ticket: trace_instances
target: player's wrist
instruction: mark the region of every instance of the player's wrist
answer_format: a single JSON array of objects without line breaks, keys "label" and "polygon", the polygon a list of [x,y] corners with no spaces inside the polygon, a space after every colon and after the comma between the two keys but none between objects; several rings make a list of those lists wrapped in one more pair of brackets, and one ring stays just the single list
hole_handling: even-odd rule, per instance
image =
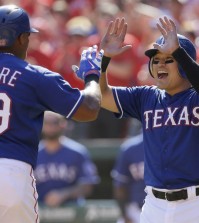
[{"label": "player's wrist", "polygon": [[172,52],[172,55],[174,58],[179,56],[183,50],[184,49],[180,46]]},{"label": "player's wrist", "polygon": [[94,81],[98,83],[99,83],[99,78],[100,76],[95,73],[92,73],[90,74],[86,76],[85,75],[84,81],[86,85],[88,82]]},{"label": "player's wrist", "polygon": [[102,63],[101,67],[102,73],[105,73],[110,62],[111,58],[112,57],[108,57],[104,55],[102,59]]},{"label": "player's wrist", "polygon": [[89,70],[86,72],[85,73],[83,76],[84,80],[87,76],[93,75],[97,75],[96,76],[100,77],[101,73],[99,68],[99,70],[95,69],[97,70]]}]

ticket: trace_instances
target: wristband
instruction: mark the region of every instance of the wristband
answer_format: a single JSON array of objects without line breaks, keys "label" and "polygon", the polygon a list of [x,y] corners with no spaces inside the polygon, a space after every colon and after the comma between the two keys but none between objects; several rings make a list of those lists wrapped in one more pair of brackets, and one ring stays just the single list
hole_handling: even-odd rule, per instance
[{"label": "wristband", "polygon": [[103,56],[102,60],[102,64],[101,69],[102,73],[106,72],[106,70],[110,62],[111,58],[109,57]]},{"label": "wristband", "polygon": [[87,76],[86,76],[84,80],[85,84],[86,84],[91,81],[94,81],[98,83],[99,81],[99,76],[96,74],[91,74]]}]

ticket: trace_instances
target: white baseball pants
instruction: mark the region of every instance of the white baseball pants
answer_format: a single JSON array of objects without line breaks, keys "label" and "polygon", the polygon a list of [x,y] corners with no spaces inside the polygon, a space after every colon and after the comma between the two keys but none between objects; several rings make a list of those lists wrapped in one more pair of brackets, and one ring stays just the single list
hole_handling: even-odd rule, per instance
[{"label": "white baseball pants", "polygon": [[9,159],[0,158],[0,223],[39,223],[38,213],[37,194],[35,184],[35,180],[33,174],[33,170],[31,166],[27,163],[15,160]]},{"label": "white baseball pants", "polygon": [[[147,186],[146,189],[147,196],[146,197],[145,202],[143,206],[140,218],[141,218],[140,223],[199,223],[199,196],[196,196],[195,192],[196,188],[195,186],[190,187],[186,188],[188,193],[188,199],[184,200],[174,201],[169,201],[157,198],[153,195],[151,187]],[[165,191],[167,190],[163,190],[161,191]],[[158,190],[160,189],[155,189]]]}]

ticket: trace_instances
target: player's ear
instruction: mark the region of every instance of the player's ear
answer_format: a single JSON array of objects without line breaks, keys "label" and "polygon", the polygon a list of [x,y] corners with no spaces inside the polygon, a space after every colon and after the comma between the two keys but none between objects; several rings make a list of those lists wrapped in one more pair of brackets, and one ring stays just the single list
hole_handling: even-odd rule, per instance
[{"label": "player's ear", "polygon": [[18,41],[20,45],[22,45],[27,44],[27,43],[30,33],[23,33],[18,36]]}]

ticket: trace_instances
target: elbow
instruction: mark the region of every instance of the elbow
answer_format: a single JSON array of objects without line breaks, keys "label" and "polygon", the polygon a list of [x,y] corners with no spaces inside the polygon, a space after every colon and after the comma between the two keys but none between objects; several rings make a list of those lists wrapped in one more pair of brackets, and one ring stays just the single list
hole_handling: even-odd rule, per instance
[{"label": "elbow", "polygon": [[98,113],[96,113],[92,115],[86,120],[89,121],[95,121],[97,119],[98,115]]},{"label": "elbow", "polygon": [[83,101],[82,105],[80,107],[76,112],[73,117],[73,120],[82,122],[86,122],[95,121],[97,119],[101,105],[101,98],[94,98],[92,97],[88,99],[88,96],[87,99]]},{"label": "elbow", "polygon": [[97,119],[101,106],[101,100],[95,100],[87,104],[87,113],[88,117],[86,118],[90,119],[87,121],[95,121]]}]

